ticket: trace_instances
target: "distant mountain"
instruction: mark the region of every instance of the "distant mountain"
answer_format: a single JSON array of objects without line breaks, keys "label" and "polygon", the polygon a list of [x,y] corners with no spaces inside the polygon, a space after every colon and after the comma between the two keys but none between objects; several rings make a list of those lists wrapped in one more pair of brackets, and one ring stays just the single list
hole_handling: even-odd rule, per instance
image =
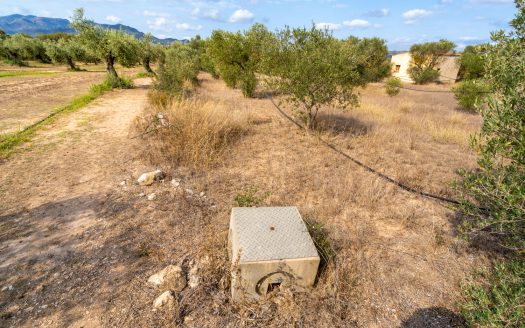
[{"label": "distant mountain", "polygon": [[[43,17],[39,17],[31,15],[24,15],[14,14],[12,15],[0,17],[0,29],[9,34],[24,33],[32,36],[36,36],[42,34],[48,34],[61,32],[66,33],[75,33],[75,30],[70,27],[70,23],[67,19]],[[132,27],[121,24],[116,24],[112,25],[108,24],[96,24],[108,29],[122,30],[139,38],[143,37],[144,33]],[[173,42],[187,42],[187,40],[180,40],[172,38],[160,39],[154,37],[154,42],[164,44],[169,44]]]}]

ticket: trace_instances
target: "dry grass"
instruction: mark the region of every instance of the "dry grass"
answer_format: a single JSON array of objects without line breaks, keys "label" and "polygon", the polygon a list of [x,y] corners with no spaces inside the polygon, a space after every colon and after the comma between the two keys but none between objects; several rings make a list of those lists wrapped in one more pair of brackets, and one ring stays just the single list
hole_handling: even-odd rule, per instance
[{"label": "dry grass", "polygon": [[152,113],[139,121],[139,131],[150,134],[149,156],[153,161],[158,163],[161,158],[173,163],[186,165],[190,167],[203,168],[210,167],[220,161],[229,147],[247,133],[250,127],[250,117],[245,111],[233,110],[223,103],[198,100],[169,100],[164,93],[155,92],[150,97]]}]

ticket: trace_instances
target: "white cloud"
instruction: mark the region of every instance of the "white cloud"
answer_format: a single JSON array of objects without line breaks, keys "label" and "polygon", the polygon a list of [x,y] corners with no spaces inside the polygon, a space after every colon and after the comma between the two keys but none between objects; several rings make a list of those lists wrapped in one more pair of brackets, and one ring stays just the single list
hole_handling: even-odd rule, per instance
[{"label": "white cloud", "polygon": [[162,30],[167,31],[171,30],[168,25],[169,24],[168,20],[164,17],[157,17],[152,21],[148,20],[147,23],[149,28],[153,30]]},{"label": "white cloud", "polygon": [[254,16],[254,14],[248,10],[244,9],[238,9],[230,16],[229,21],[229,22],[233,23],[250,21]]},{"label": "white cloud", "polygon": [[464,41],[469,41],[482,40],[482,38],[470,36],[463,36],[458,39]]},{"label": "white cloud", "polygon": [[197,7],[193,9],[191,13],[193,18],[202,18],[215,20],[219,18],[219,10],[214,8],[205,10]]},{"label": "white cloud", "polygon": [[470,0],[470,3],[477,4],[511,4],[515,2],[512,0]]},{"label": "white cloud", "polygon": [[118,17],[113,15],[110,15],[106,17],[106,20],[113,23],[120,23],[121,21],[122,20]]},{"label": "white cloud", "polygon": [[343,24],[344,25],[351,28],[366,28],[371,26],[370,22],[366,21],[368,20],[358,19],[354,19],[350,21],[344,21]]},{"label": "white cloud", "polygon": [[431,15],[432,13],[431,11],[424,9],[413,9],[403,13],[402,16],[405,20],[405,24],[411,24],[415,23],[418,19]]},{"label": "white cloud", "polygon": [[176,23],[175,26],[177,29],[187,31],[197,31],[203,28],[201,27],[203,26],[199,25],[195,26],[185,23]]},{"label": "white cloud", "polygon": [[337,30],[341,28],[341,24],[333,23],[316,23],[316,27],[319,29]]}]

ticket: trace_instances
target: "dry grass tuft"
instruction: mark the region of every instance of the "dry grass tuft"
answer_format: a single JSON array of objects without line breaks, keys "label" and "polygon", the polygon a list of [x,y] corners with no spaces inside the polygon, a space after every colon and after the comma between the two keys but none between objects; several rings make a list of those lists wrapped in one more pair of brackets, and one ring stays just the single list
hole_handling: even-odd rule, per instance
[{"label": "dry grass tuft", "polygon": [[199,168],[206,168],[218,163],[223,157],[229,146],[236,142],[249,131],[251,123],[250,115],[244,111],[231,109],[223,103],[211,101],[193,100],[170,100],[157,92],[150,97],[152,113],[139,121],[138,127],[141,133],[149,135],[149,146],[147,152],[151,160],[158,163],[160,158],[176,164]]}]

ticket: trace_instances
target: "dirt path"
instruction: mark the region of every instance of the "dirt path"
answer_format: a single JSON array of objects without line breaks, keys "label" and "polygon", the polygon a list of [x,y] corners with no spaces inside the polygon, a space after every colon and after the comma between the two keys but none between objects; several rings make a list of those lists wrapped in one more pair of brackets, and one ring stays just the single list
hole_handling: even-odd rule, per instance
[{"label": "dirt path", "polygon": [[150,79],[140,79],[135,81],[137,89],[115,91],[103,96],[87,107],[57,122],[46,131],[40,133],[30,147],[2,165],[0,171],[0,273],[0,307],[3,319],[23,320],[54,305],[38,303],[38,290],[46,289],[44,285],[38,285],[38,281],[58,281],[49,277],[61,278],[61,273],[56,274],[72,255],[80,253],[78,247],[87,247],[82,238],[90,229],[100,223],[100,210],[108,199],[108,193],[129,177],[128,167],[133,160],[134,141],[129,138],[130,129],[136,116],[142,112],[146,104],[146,95]]}]

